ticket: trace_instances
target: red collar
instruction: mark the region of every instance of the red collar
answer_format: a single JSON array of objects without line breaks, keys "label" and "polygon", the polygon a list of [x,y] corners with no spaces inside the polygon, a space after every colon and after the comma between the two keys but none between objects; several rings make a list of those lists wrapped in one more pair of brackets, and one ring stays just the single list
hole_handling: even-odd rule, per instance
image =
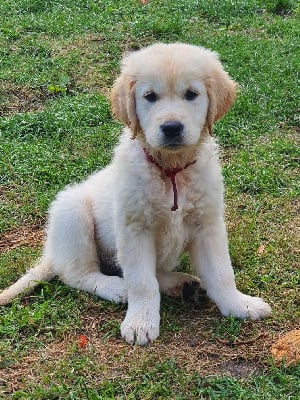
[{"label": "red collar", "polygon": [[154,164],[157,168],[163,172],[164,172],[165,176],[170,178],[171,180],[173,190],[174,198],[174,203],[171,209],[171,211],[176,211],[178,208],[178,196],[176,182],[176,175],[177,173],[182,171],[189,167],[191,165],[196,163],[196,160],[185,165],[184,167],[180,168],[176,168],[164,169],[144,147],[143,150],[146,156],[147,160]]}]

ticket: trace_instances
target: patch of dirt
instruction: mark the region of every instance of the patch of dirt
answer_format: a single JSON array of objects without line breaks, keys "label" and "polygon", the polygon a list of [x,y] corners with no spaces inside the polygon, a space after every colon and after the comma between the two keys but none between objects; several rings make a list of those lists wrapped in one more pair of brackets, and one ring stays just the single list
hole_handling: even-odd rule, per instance
[{"label": "patch of dirt", "polygon": [[73,53],[78,56],[78,62],[72,65],[72,76],[76,82],[76,86],[84,90],[95,91],[107,96],[110,94],[110,88],[114,79],[111,72],[106,76],[100,71],[108,69],[105,67],[111,62],[113,58],[107,48],[106,42],[107,42],[106,38],[102,36],[94,34],[81,35],[83,36],[74,37],[70,40],[57,42],[56,41],[51,44],[53,58],[66,58]]},{"label": "patch of dirt", "polygon": [[[67,94],[71,94],[76,90],[86,89],[100,91],[103,95],[107,95],[111,92],[107,85],[107,82],[99,72],[99,66],[104,65],[108,62],[111,57],[109,53],[105,51],[101,51],[102,45],[107,40],[103,37],[98,35],[90,35],[80,36],[71,40],[63,42],[47,38],[43,38],[50,46],[52,50],[51,55],[52,59],[64,57],[71,53],[75,53],[80,55],[79,61],[70,66],[71,83],[66,88]],[[59,95],[59,93],[50,93],[46,86],[51,83],[47,82],[39,87],[21,86],[17,86],[9,82],[5,82],[0,84],[0,117],[9,116],[15,113],[22,113],[36,111],[42,109],[46,101]],[[53,84],[58,84],[58,82],[52,82]],[[110,81],[109,86],[111,85],[112,81]]]},{"label": "patch of dirt", "polygon": [[[21,113],[39,110],[41,110],[45,101],[51,97],[47,92],[46,88],[35,88],[24,86],[23,87],[10,85],[6,84],[0,88],[0,100],[1,104],[0,111],[0,117],[8,116],[17,113]],[[5,99],[4,101],[1,99]]]},{"label": "patch of dirt", "polygon": [[44,241],[44,228],[40,226],[29,226],[19,227],[15,229],[8,231],[1,235],[0,240],[0,253],[4,253],[16,248],[20,247],[25,245],[29,247],[38,247],[42,245]]}]

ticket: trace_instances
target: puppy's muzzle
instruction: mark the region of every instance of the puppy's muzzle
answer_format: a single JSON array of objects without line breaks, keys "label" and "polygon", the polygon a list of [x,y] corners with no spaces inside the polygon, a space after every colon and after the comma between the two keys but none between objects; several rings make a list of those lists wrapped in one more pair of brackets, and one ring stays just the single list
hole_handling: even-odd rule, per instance
[{"label": "puppy's muzzle", "polygon": [[183,144],[183,136],[184,126],[181,122],[177,121],[168,121],[166,122],[160,126],[160,129],[162,133],[161,142],[162,140],[162,145],[166,147],[175,147],[179,146]]}]

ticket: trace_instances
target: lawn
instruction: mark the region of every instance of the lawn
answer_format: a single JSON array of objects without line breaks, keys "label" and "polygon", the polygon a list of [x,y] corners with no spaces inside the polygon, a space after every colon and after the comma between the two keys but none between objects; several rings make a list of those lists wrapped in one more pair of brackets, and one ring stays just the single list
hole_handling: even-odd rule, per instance
[{"label": "lawn", "polygon": [[[112,304],[64,286],[57,280],[40,285],[33,294],[15,300],[11,306],[0,307],[0,398],[23,399],[248,399],[297,399],[300,391],[300,367],[274,363],[270,351],[272,344],[284,333],[299,327],[299,276],[297,227],[299,223],[299,91],[296,83],[300,60],[299,43],[299,4],[295,1],[226,0],[218,1],[207,0],[175,1],[150,0],[144,4],[137,0],[47,0],[0,0],[0,51],[0,289],[6,287],[31,266],[41,253],[47,210],[56,193],[69,183],[77,182],[108,163],[122,127],[111,115],[109,100],[110,88],[119,70],[119,60],[123,53],[152,43],[181,41],[204,46],[217,51],[226,69],[239,84],[239,95],[233,109],[214,128],[221,147],[223,171],[226,187],[226,220],[229,233],[231,255],[239,288],[248,294],[261,296],[272,305],[273,315],[266,320],[253,322],[221,317],[213,303],[201,308],[164,296],[161,308],[161,336],[149,347],[128,346],[120,337],[119,326],[126,313],[126,306]],[[184,257],[181,268],[189,269],[188,260]]]}]

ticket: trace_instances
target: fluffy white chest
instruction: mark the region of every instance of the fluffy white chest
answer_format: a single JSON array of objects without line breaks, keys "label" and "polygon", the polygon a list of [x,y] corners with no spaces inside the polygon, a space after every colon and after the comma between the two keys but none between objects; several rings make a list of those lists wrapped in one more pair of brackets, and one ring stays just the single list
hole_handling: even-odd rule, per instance
[{"label": "fluffy white chest", "polygon": [[161,193],[159,210],[154,211],[158,218],[154,224],[154,231],[157,256],[157,269],[171,270],[175,268],[190,241],[192,240],[197,230],[201,225],[201,217],[204,212],[204,195],[187,177],[183,172],[181,175],[176,177],[176,183],[178,194],[178,208],[175,212],[170,210],[174,202],[174,195],[171,183],[166,179],[161,185]]},{"label": "fluffy white chest", "polygon": [[165,270],[172,270],[177,266],[181,256],[185,250],[186,246],[190,239],[190,236],[188,227],[182,224],[182,216],[178,214],[172,217],[156,230],[155,235],[155,240],[157,255],[157,268]]}]

